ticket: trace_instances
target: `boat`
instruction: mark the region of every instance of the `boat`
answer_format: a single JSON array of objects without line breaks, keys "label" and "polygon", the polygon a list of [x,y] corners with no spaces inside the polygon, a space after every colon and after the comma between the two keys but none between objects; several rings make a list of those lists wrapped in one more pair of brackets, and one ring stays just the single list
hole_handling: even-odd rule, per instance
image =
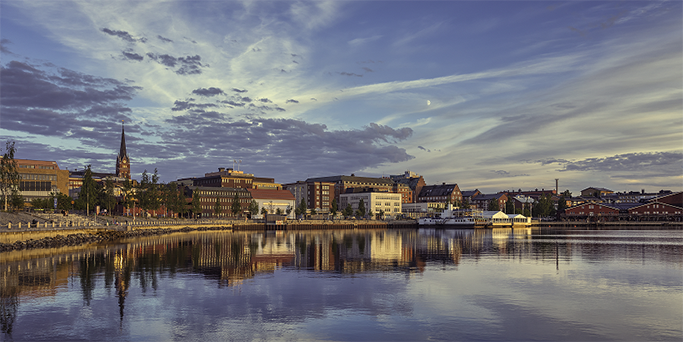
[{"label": "boat", "polygon": [[457,228],[491,227],[529,227],[531,224],[531,219],[517,214],[508,215],[500,211],[487,211],[463,209],[455,209],[449,204],[448,208],[434,216],[420,218],[418,221],[418,226],[445,226]]},{"label": "boat", "polygon": [[435,216],[423,217],[418,219],[418,225],[423,226],[452,226],[460,228],[473,228],[481,220],[477,220],[477,216],[475,211],[469,210],[453,209],[452,205],[449,204],[448,208]]}]

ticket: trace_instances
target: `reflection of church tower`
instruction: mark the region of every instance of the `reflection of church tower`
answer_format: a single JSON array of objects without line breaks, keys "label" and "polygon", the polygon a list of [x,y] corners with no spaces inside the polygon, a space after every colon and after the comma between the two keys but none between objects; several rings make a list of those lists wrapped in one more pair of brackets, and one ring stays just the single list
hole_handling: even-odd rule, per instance
[{"label": "reflection of church tower", "polygon": [[129,158],[127,154],[125,140],[125,134],[123,124],[123,119],[122,121],[122,131],[120,151],[117,157],[116,168],[116,173],[117,177],[125,178],[129,179],[131,178],[130,173],[130,162]]}]

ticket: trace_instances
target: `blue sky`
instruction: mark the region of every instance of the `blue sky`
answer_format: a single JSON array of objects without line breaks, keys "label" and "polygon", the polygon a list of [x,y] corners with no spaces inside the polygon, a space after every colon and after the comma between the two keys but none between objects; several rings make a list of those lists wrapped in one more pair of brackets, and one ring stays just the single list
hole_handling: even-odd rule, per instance
[{"label": "blue sky", "polygon": [[55,160],[63,168],[75,169],[91,163],[98,172],[113,172],[123,119],[133,175],[158,168],[162,181],[202,175],[241,160],[240,170],[283,183],[314,177],[355,174],[375,177],[412,171],[424,176],[427,184],[458,183],[461,189],[491,192],[512,189],[554,188],[557,177],[561,188],[577,192],[592,185],[616,190],[680,190],[683,186],[683,13],[681,1],[328,1],[12,1],[0,1],[0,32],[2,43],[0,86],[0,136],[17,141],[17,158]]}]

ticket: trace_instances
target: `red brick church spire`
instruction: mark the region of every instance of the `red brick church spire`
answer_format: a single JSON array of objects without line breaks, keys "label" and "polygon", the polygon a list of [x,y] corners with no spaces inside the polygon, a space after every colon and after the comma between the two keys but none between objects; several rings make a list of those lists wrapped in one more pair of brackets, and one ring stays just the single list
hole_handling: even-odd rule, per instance
[{"label": "red brick church spire", "polygon": [[131,179],[130,172],[130,161],[127,153],[125,141],[125,135],[123,123],[124,122],[122,119],[122,130],[120,150],[118,155],[116,165],[116,173],[117,177]]}]

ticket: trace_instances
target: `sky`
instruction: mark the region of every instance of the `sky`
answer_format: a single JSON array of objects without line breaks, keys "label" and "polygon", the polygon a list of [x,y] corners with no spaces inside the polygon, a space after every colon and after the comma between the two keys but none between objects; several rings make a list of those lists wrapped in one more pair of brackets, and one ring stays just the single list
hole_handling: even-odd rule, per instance
[{"label": "sky", "polygon": [[156,169],[162,182],[200,176],[226,166],[285,184],[315,177],[346,175],[377,177],[402,174],[408,170],[423,176],[427,184],[457,183],[460,189],[491,193],[507,190],[553,189],[558,178],[560,191],[577,192],[588,187],[603,187],[615,191],[683,190],[683,4],[679,1],[148,1],[40,1],[0,0],[0,138],[16,142],[16,158],[57,161],[61,169],[81,169],[90,164],[95,172],[114,172],[123,122],[133,178]]}]

